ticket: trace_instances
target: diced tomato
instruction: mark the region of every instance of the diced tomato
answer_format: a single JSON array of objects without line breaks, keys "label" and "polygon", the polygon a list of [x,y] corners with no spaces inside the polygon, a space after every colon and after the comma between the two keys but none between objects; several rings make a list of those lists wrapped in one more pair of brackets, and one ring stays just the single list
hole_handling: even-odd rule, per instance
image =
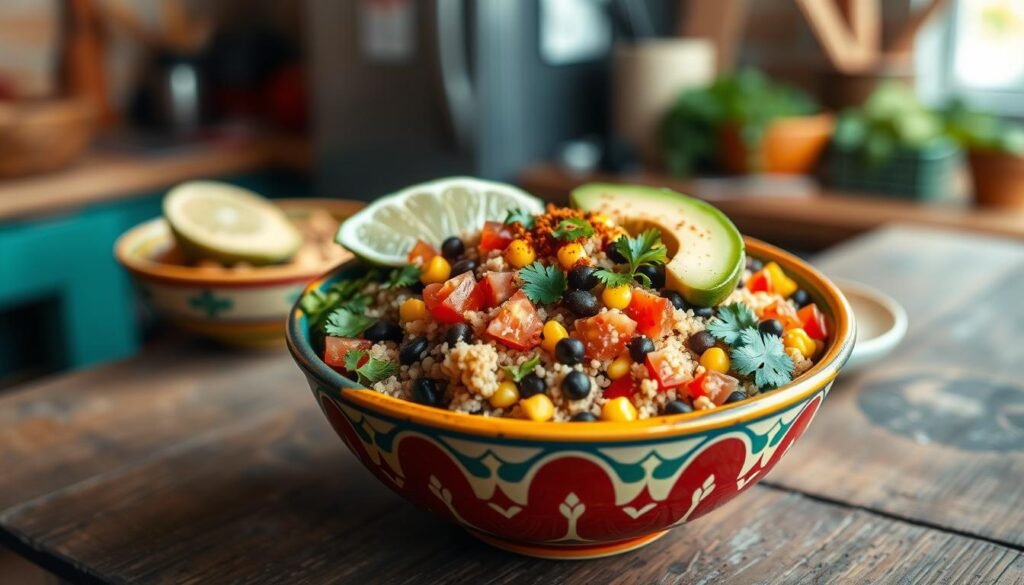
[{"label": "diced tomato", "polygon": [[797,311],[797,315],[801,322],[806,333],[813,339],[825,341],[828,336],[828,328],[825,316],[818,308],[816,304],[812,303]]},{"label": "diced tomato", "polygon": [[372,342],[368,340],[352,338],[327,336],[325,339],[325,349],[324,360],[327,365],[336,368],[345,368],[345,356],[350,350],[357,349],[367,350],[372,346]]},{"label": "diced tomato", "polygon": [[590,359],[607,360],[615,357],[624,351],[628,342],[634,335],[637,325],[635,321],[619,311],[612,310],[584,319],[575,321],[575,331],[573,335],[584,343],[586,357]]},{"label": "diced tomato", "polygon": [[479,284],[484,307],[491,307],[499,305],[512,296],[516,289],[514,282],[515,272],[488,272]]},{"label": "diced tomato", "polygon": [[750,278],[746,281],[745,286],[750,292],[766,292],[770,293],[774,292],[774,287],[772,283],[770,274],[764,270],[762,270],[752,274]]},{"label": "diced tomato", "polygon": [[714,404],[719,405],[724,404],[730,394],[738,387],[739,381],[731,376],[720,372],[711,370],[704,373],[703,389],[704,393]]},{"label": "diced tomato", "polygon": [[788,303],[784,301],[775,301],[762,310],[761,314],[761,318],[765,320],[770,319],[775,319],[779,321],[785,330],[802,327],[802,321],[798,318],[796,310]]},{"label": "diced tomato", "polygon": [[504,250],[513,239],[513,232],[509,225],[499,222],[490,221],[486,222],[482,231],[479,247],[482,251],[500,250]]},{"label": "diced tomato", "polygon": [[528,350],[540,344],[543,323],[533,304],[522,291],[518,291],[503,303],[498,313],[489,324],[486,330],[487,335],[496,341],[512,349],[519,350]]},{"label": "diced tomato", "polygon": [[705,395],[704,386],[704,382],[707,377],[707,371],[706,371],[688,381],[682,386],[681,391],[688,395],[692,400]]},{"label": "diced tomato", "polygon": [[625,375],[614,381],[604,390],[603,395],[606,399],[611,399],[621,397],[630,397],[639,390],[639,386],[631,375]]},{"label": "diced tomato", "polygon": [[425,265],[428,261],[439,254],[438,250],[428,242],[419,239],[406,257],[409,263],[417,264],[421,266]]},{"label": "diced tomato", "polygon": [[472,272],[465,272],[450,279],[442,284],[434,283],[424,288],[423,294],[424,302],[435,319],[443,323],[455,323],[465,321],[464,312],[479,310],[483,305],[483,299],[478,291],[478,287]]},{"label": "diced tomato", "polygon": [[637,324],[636,328],[638,332],[653,339],[658,339],[670,333],[673,308],[669,300],[640,288],[635,288],[632,292],[632,298],[625,312]]},{"label": "diced tomato", "polygon": [[665,350],[649,352],[646,357],[645,364],[650,376],[658,382],[660,392],[677,387],[687,382],[688,378],[673,369],[667,361],[667,354]]}]

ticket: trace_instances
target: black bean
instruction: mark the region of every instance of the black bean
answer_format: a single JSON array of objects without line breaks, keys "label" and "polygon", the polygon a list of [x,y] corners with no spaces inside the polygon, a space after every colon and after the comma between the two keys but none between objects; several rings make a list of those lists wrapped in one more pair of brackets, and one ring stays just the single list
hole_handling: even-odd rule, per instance
[{"label": "black bean", "polygon": [[576,290],[589,291],[598,285],[599,281],[596,275],[596,268],[589,266],[577,266],[569,271],[568,276],[568,284],[571,289]]},{"label": "black bean", "polygon": [[705,318],[710,318],[715,315],[715,311],[714,307],[693,307],[693,311],[695,316]]},{"label": "black bean", "polygon": [[415,402],[426,405],[433,406],[440,406],[443,404],[444,396],[436,381],[428,378],[421,377],[413,381],[412,388],[412,397]]},{"label": "black bean", "polygon": [[631,357],[635,363],[643,363],[648,353],[652,352],[656,349],[653,342],[649,337],[642,335],[632,337],[627,346]]},{"label": "black bean", "polygon": [[448,328],[446,335],[446,341],[449,346],[455,346],[460,340],[470,344],[474,335],[471,327],[465,323],[457,323]]},{"label": "black bean", "polygon": [[478,266],[477,262],[471,259],[463,259],[454,263],[451,268],[450,276],[453,277],[457,275],[475,270]]},{"label": "black bean", "polygon": [[453,236],[444,240],[441,247],[442,254],[446,259],[451,260],[458,258],[464,254],[465,250],[463,242],[457,237]]},{"label": "black bean", "polygon": [[428,342],[426,337],[417,337],[403,345],[400,349],[399,354],[399,360],[402,365],[410,365],[422,359],[428,348]]},{"label": "black bean", "polygon": [[746,261],[747,269],[752,272],[756,272],[763,269],[764,265],[762,261],[754,258],[747,257]]},{"label": "black bean", "polygon": [[707,350],[715,346],[716,342],[715,338],[708,331],[700,331],[691,335],[687,340],[687,344],[691,351],[700,356]]},{"label": "black bean", "polygon": [[661,296],[670,301],[674,308],[684,310],[690,307],[681,294],[675,291],[664,289],[661,292]]},{"label": "black bean", "polygon": [[379,320],[364,331],[363,336],[366,339],[375,342],[389,341],[400,342],[404,334],[402,328],[398,325],[392,322],[384,320]]},{"label": "black bean", "polygon": [[598,417],[587,411],[582,411],[570,417],[572,422],[595,422],[599,420]]},{"label": "black bean", "polygon": [[[665,275],[664,266],[660,265],[648,265],[640,265],[636,271],[639,274],[644,274],[650,279],[651,283],[650,288],[659,289],[665,286]],[[640,279],[635,279],[639,282],[640,282]]]},{"label": "black bean", "polygon": [[773,335],[777,337],[781,337],[785,331],[780,321],[773,319],[767,319],[760,322],[757,329],[763,334]]},{"label": "black bean", "polygon": [[741,401],[747,399],[747,395],[741,391],[733,391],[727,398],[725,402],[727,404],[729,404]]},{"label": "black bean", "polygon": [[627,259],[618,251],[614,242],[606,247],[605,251],[608,258],[614,262],[619,264],[626,263]]},{"label": "black bean", "polygon": [[564,338],[559,340],[555,347],[555,357],[560,363],[571,366],[581,363],[585,355],[585,349],[584,344],[580,340],[573,338]]},{"label": "black bean", "polygon": [[546,390],[546,384],[544,379],[532,373],[530,373],[523,377],[518,384],[519,393],[521,398],[528,398],[534,395],[544,393]]},{"label": "black bean", "polygon": [[798,289],[790,296],[790,300],[792,300],[798,307],[802,308],[806,306],[812,302],[810,297],[808,293],[802,289]]},{"label": "black bean", "polygon": [[664,414],[683,414],[692,412],[693,410],[692,406],[684,401],[680,400],[674,400],[667,403],[664,408]]},{"label": "black bean", "polygon": [[570,400],[581,400],[585,398],[590,394],[591,388],[591,382],[588,376],[582,372],[574,370],[565,376],[562,382],[562,391]]},{"label": "black bean", "polygon": [[578,317],[590,317],[596,315],[600,309],[599,304],[595,295],[588,291],[578,290],[567,291],[564,297],[564,301],[569,309]]}]

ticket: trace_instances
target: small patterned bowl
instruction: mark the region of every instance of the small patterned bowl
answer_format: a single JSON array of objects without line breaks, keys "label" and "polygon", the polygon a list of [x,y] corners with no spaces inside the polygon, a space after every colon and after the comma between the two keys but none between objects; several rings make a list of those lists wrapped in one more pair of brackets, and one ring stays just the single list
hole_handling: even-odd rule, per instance
[{"label": "small patterned bowl", "polygon": [[[833,336],[819,362],[793,383],[744,402],[718,408],[712,412],[665,416],[633,422],[559,423],[487,418],[419,405],[365,389],[326,366],[311,348],[306,317],[297,305],[291,312],[287,331],[288,346],[331,425],[357,458],[384,484],[408,500],[466,528],[478,538],[503,549],[537,557],[563,559],[595,558],[632,550],[659,538],[670,529],[711,512],[765,476],[809,425],[853,347],[855,327],[850,306],[835,285],[798,258],[766,244],[748,238],[747,249],[752,256],[778,262],[815,299],[832,324]],[[350,262],[309,286],[307,290],[321,289],[365,270],[358,262]]]},{"label": "small patterned bowl", "polygon": [[[230,345],[245,347],[266,347],[281,346],[284,338],[284,322],[291,308],[309,282],[321,275],[336,263],[269,266],[240,271],[206,269],[160,261],[174,246],[173,236],[165,220],[158,218],[135,226],[120,237],[115,245],[115,257],[130,273],[141,295],[159,315],[180,329]],[[290,199],[276,202],[291,216],[299,216],[312,210],[323,209],[341,221],[357,211],[365,204],[355,201],[324,199]]]}]

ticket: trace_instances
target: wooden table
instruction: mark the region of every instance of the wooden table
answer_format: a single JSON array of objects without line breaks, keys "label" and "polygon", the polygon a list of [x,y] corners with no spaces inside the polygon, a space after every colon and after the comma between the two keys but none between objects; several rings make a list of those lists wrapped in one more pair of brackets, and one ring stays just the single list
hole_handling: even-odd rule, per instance
[{"label": "wooden table", "polygon": [[840,378],[808,433],[769,477],[732,503],[635,553],[591,562],[540,561],[497,551],[398,499],[357,465],[320,414],[299,373],[285,353],[245,354],[182,341],[152,348],[137,359],[20,388],[0,398],[0,535],[6,544],[70,581],[128,583],[677,583],[832,582],[855,583],[1024,583],[1024,390],[1017,372],[1023,362],[1024,247],[1010,241],[894,228],[843,245],[818,258],[818,265],[833,275],[854,278],[887,290],[908,308],[912,327],[901,349],[872,371]]}]

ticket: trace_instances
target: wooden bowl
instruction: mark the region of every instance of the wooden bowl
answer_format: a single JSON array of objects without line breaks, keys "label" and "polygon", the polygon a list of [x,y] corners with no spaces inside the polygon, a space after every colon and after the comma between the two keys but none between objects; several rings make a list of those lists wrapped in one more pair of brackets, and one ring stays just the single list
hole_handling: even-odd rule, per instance
[{"label": "wooden bowl", "polygon": [[92,136],[96,117],[95,109],[87,100],[57,100],[0,103],[0,177],[14,177],[50,171],[64,167],[81,155],[89,143]]},{"label": "wooden bowl", "polygon": [[726,169],[734,173],[760,172],[778,174],[809,174],[825,149],[831,137],[835,122],[832,114],[817,114],[819,115],[780,118],[769,124],[755,154],[760,163],[760,168],[752,168],[750,150],[741,138],[741,127],[734,124],[723,127],[720,139],[720,157]]}]

